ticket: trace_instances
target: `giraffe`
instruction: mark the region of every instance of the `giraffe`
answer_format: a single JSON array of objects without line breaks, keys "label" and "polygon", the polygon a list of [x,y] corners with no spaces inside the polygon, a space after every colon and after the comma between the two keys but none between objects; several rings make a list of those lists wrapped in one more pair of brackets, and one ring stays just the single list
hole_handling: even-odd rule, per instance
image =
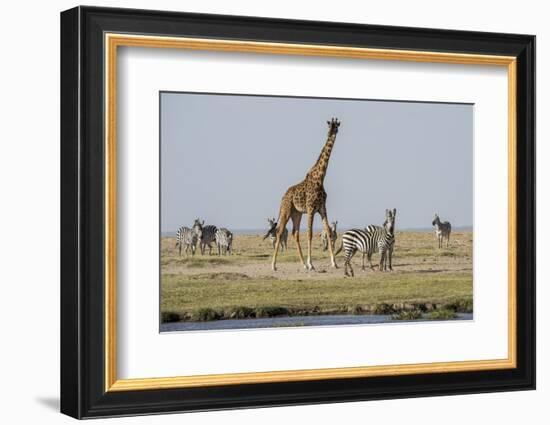
[{"label": "giraffe", "polygon": [[[327,195],[324,189],[323,184],[331,153],[340,124],[339,120],[332,117],[331,121],[327,121],[328,127],[328,133],[326,142],[315,164],[310,168],[303,181],[289,188],[286,192],[281,201],[279,216],[279,224],[276,235],[276,240],[272,262],[272,270],[276,272],[276,261],[282,234],[290,218],[293,225],[292,234],[296,242],[297,250],[302,264],[306,270],[313,270],[314,268],[311,262],[312,234],[313,223],[315,212],[320,214],[326,234],[331,234],[326,209],[326,201]],[[304,260],[299,239],[300,222],[303,214],[307,214],[307,235],[308,241],[307,264]],[[329,244],[329,249],[332,267],[337,268],[335,261],[332,244]]]}]

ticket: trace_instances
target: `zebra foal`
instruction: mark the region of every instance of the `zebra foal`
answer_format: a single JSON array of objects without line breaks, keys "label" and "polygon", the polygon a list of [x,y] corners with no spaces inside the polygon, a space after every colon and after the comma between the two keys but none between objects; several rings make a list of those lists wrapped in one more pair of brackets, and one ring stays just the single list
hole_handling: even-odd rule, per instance
[{"label": "zebra foal", "polygon": [[[367,256],[371,269],[373,269],[371,258],[373,253],[377,251],[380,252],[380,257],[379,270],[381,271],[389,269],[393,271],[392,264],[392,258],[395,241],[394,228],[395,228],[396,208],[391,211],[386,209],[386,218],[382,227],[378,226],[370,225],[363,229],[352,229],[344,233],[342,237],[342,243],[336,254],[343,249],[345,254],[344,269],[345,276],[354,276],[354,272],[350,261],[358,250],[362,253],[362,270],[365,270],[365,254]],[[348,267],[350,272],[348,274]]]}]

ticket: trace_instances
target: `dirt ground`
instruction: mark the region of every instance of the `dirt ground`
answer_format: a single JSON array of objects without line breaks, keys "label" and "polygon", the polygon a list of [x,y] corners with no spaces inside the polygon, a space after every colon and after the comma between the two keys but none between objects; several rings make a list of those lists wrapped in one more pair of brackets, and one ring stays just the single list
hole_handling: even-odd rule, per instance
[{"label": "dirt ground", "polygon": [[[321,237],[317,232],[313,239],[312,257],[315,270],[306,271],[300,263],[294,240],[289,236],[287,252],[279,252],[276,272],[271,271],[271,260],[273,249],[270,240],[264,240],[258,235],[235,235],[233,254],[218,256],[214,246],[211,255],[202,255],[198,251],[194,256],[183,253],[180,257],[175,246],[175,238],[166,237],[162,239],[162,274],[182,277],[203,274],[207,271],[219,273],[237,273],[244,274],[251,278],[269,279],[302,280],[306,279],[325,280],[343,277],[343,251],[336,258],[338,269],[331,268],[328,250],[322,252]],[[404,274],[416,273],[430,275],[472,271],[472,232],[458,232],[452,234],[449,248],[438,249],[435,234],[430,232],[396,232],[396,244],[393,256],[393,272],[378,272],[379,254],[373,254],[374,271],[370,269],[367,261],[367,271],[361,271],[361,254],[357,252],[352,261],[352,264],[357,277],[377,276],[381,273]],[[302,234],[301,244],[306,259],[307,242]],[[340,236],[335,244],[337,249],[341,243]]]}]

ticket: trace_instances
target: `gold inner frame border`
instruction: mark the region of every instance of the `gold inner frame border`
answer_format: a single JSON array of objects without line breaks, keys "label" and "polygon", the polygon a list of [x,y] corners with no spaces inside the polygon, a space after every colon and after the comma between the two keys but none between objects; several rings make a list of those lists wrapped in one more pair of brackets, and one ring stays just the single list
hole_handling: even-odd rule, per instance
[{"label": "gold inner frame border", "polygon": [[[516,114],[516,57],[505,56],[367,48],[301,44],[155,36],[106,33],[104,37],[105,55],[105,117],[104,141],[105,153],[105,235],[105,269],[104,278],[105,300],[105,366],[104,373],[105,391],[127,391],[211,386],[350,378],[492,370],[516,368],[517,363],[516,343],[517,324],[516,317],[517,301],[516,296],[517,274],[517,195],[516,162],[517,149]],[[120,46],[134,47],[163,48],[289,55],[316,56],[400,61],[502,66],[507,67],[508,77],[508,308],[508,357],[504,359],[370,366],[239,373],[164,377],[117,379],[116,268],[117,264],[116,221],[117,195],[116,166],[117,162],[116,137],[117,112],[116,108],[117,90],[117,51]]]}]

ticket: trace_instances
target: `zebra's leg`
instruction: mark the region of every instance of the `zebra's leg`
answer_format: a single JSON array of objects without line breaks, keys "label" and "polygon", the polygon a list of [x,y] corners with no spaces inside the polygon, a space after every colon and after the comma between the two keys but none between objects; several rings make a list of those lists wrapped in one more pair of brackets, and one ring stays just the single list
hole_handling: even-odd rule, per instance
[{"label": "zebra's leg", "polygon": [[350,272],[350,276],[353,277],[354,277],[354,271],[351,264],[351,260],[355,252],[352,252],[347,262]]},{"label": "zebra's leg", "polygon": [[311,259],[312,245],[313,225],[314,215],[314,211],[310,209],[307,213],[307,238],[308,242],[307,261],[307,269],[310,270],[314,270],[314,265],[313,267]]},{"label": "zebra's leg", "polygon": [[366,253],[362,252],[362,271],[365,271],[365,254]]},{"label": "zebra's leg", "polygon": [[380,256],[379,271],[384,271],[385,269],[385,263],[386,251],[382,249],[380,249]]},{"label": "zebra's leg", "polygon": [[393,271],[392,264],[393,246],[391,246],[388,251],[389,271]]},{"label": "zebra's leg", "polygon": [[[354,255],[356,251],[357,250],[353,248],[349,251],[345,251],[344,266],[344,275],[349,277],[353,277],[354,275],[353,269],[351,265],[351,260]],[[351,273],[348,273],[348,267],[349,269]]]},{"label": "zebra's leg", "polygon": [[344,262],[344,275],[346,276],[350,276],[350,274],[348,272],[348,267],[350,264],[350,257],[349,257],[346,252],[346,256]]},{"label": "zebra's leg", "polygon": [[371,270],[374,270],[374,267],[372,263],[372,253],[371,251],[367,253],[367,257]]},{"label": "zebra's leg", "polygon": [[[327,215],[326,210],[325,208],[322,208],[320,212],[324,228],[325,231],[329,238],[331,238],[332,233],[329,224]],[[333,249],[333,245],[331,244],[329,239],[329,241],[328,245],[331,261],[331,266],[334,268],[338,268],[336,263]]]},{"label": "zebra's leg", "polygon": [[272,270],[275,271],[277,270],[276,266],[276,262],[280,244],[281,242],[281,237],[283,232],[290,217],[290,212],[287,210],[283,211],[281,208],[279,225],[277,228],[276,235],[276,239],[272,261]]}]

